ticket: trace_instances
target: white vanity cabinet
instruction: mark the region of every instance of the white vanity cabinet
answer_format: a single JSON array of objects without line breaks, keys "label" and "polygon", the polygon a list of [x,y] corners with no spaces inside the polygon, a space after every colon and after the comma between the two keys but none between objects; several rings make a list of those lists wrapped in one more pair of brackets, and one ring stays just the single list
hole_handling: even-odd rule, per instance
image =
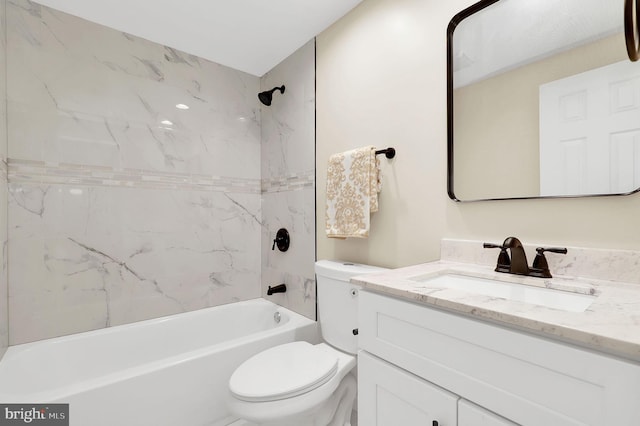
[{"label": "white vanity cabinet", "polygon": [[454,394],[372,355],[365,351],[360,351],[358,361],[359,423],[369,426],[486,426],[518,426],[513,423],[467,401]]},{"label": "white vanity cabinet", "polygon": [[473,404],[468,401],[461,399],[458,403],[458,426],[518,426],[518,425],[479,407],[477,405]]},{"label": "white vanity cabinet", "polygon": [[414,425],[429,426],[435,425],[442,426],[451,426],[457,424],[457,408],[458,396],[442,389],[401,369],[375,357],[362,350],[358,356],[358,385],[359,423],[368,426],[410,426]]},{"label": "white vanity cabinet", "polygon": [[359,384],[358,411],[362,424],[369,426],[414,425],[432,425],[434,420],[441,426],[498,426],[517,425],[530,426],[551,425],[558,426],[597,425],[640,426],[640,365],[555,341],[411,302],[362,290],[359,297]]}]

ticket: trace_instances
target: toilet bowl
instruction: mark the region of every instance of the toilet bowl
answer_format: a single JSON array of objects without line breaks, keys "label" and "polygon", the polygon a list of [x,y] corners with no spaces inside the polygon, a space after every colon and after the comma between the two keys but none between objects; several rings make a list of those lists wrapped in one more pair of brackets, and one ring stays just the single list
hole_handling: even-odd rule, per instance
[{"label": "toilet bowl", "polygon": [[289,343],[270,348],[251,357],[236,369],[229,380],[229,391],[228,406],[231,412],[245,420],[261,426],[349,426],[357,388],[353,371],[356,364],[357,336],[353,331],[357,326],[357,298],[359,287],[348,282],[352,276],[384,271],[383,268],[333,261],[317,261],[316,266],[319,322],[324,342],[315,345],[302,341]]}]

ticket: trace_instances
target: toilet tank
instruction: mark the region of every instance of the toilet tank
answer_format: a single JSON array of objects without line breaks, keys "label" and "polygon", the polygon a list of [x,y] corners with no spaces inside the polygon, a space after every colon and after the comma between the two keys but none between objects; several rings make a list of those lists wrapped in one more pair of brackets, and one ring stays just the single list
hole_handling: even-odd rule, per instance
[{"label": "toilet tank", "polygon": [[357,336],[353,334],[353,330],[357,328],[358,312],[358,293],[361,287],[350,283],[349,279],[353,276],[386,271],[388,269],[373,266],[339,261],[320,260],[316,262],[315,269],[317,280],[318,319],[322,336],[325,342],[343,351],[354,354],[357,350]]}]

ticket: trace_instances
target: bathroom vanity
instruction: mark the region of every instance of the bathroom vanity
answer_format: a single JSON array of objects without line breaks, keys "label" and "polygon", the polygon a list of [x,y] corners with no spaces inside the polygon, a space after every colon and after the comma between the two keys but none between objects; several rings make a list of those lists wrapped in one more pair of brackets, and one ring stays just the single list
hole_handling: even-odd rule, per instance
[{"label": "bathroom vanity", "polygon": [[640,285],[558,276],[551,279],[524,277],[496,273],[488,266],[440,261],[352,279],[363,288],[359,296],[358,410],[360,422],[368,426],[415,425],[461,426],[552,425],[605,425],[630,426],[640,424],[640,332],[639,327]]}]

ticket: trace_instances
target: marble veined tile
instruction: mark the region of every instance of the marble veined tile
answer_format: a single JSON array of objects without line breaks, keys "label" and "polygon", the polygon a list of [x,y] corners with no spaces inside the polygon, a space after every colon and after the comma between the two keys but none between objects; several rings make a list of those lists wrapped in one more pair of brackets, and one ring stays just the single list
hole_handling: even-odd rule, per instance
[{"label": "marble veined tile", "polygon": [[[261,79],[261,90],[269,90],[273,87],[285,84],[285,94],[275,93],[272,106],[261,106],[262,145],[261,158],[263,200],[263,228],[261,252],[262,258],[262,296],[315,320],[316,293],[314,268],[315,256],[315,44],[311,41],[290,56]],[[271,249],[277,230],[282,227],[288,229],[291,237],[291,245],[287,253]],[[282,283],[287,285],[287,293],[266,296],[267,287]]]},{"label": "marble veined tile", "polygon": [[7,183],[5,179],[0,178],[0,358],[8,346],[8,291],[7,268],[8,247],[7,236]]},{"label": "marble veined tile", "polygon": [[285,84],[286,88],[284,95],[276,92],[271,106],[261,106],[262,140],[263,149],[261,157],[262,161],[263,178],[272,178],[299,172],[306,172],[315,168],[315,45],[313,39],[261,78],[261,91]]},{"label": "marble veined tile", "polygon": [[6,51],[5,26],[6,0],[0,0],[0,359],[8,346],[8,294],[7,271],[7,169],[7,165],[6,161],[7,155],[6,122],[7,118],[6,113]]},{"label": "marble veined tile", "polygon": [[[238,80],[239,84],[256,81],[256,77],[153,42],[100,25],[30,1],[22,0],[10,0],[8,13],[10,17],[10,37],[14,37],[23,45],[30,44],[41,52],[50,52],[53,56],[62,54],[77,58],[89,58],[105,68],[136,77],[165,82],[192,91],[194,95],[211,94],[220,89],[227,93],[238,90],[227,85],[230,80]],[[198,81],[204,73],[211,73],[222,78],[216,80]],[[33,60],[37,61],[39,57],[33,55]],[[29,51],[24,52],[29,56]]]},{"label": "marble veined tile", "polygon": [[[262,257],[262,295],[277,303],[315,320],[315,274],[314,270],[315,256],[315,189],[311,187],[298,190],[263,194],[262,211],[263,216]],[[272,251],[272,244],[277,231],[282,227],[286,228],[290,235],[291,241],[290,248],[285,252],[280,252],[277,248]],[[284,282],[287,286],[287,293],[265,296],[268,286],[273,286]]]},{"label": "marble veined tile", "polygon": [[[7,65],[7,112],[9,145],[3,157],[8,159],[9,260],[10,343],[14,344],[136,321],[261,296],[268,285],[281,280],[289,285],[288,293],[273,300],[314,319],[315,315],[315,284],[313,266],[315,259],[314,134],[315,128],[314,45],[311,41],[261,80],[257,77],[24,0],[8,0],[7,57],[0,62]],[[292,248],[285,256],[269,250],[277,228],[286,226],[292,234]],[[260,108],[256,94],[262,89],[284,84],[287,92],[269,108]]]},{"label": "marble veined tile", "polygon": [[6,23],[5,19],[6,11],[6,0],[0,0],[0,162],[6,160],[8,151],[7,150],[7,142],[6,133],[7,126],[6,103],[6,40],[5,36],[6,32]]},{"label": "marble veined tile", "polygon": [[[258,103],[259,79],[241,72],[41,6],[25,0],[11,0],[8,9],[8,90],[10,158],[165,171],[205,173],[221,176],[259,178],[260,148],[260,124]],[[178,104],[187,105],[188,109],[177,109]]]},{"label": "marble veined tile", "polygon": [[9,238],[12,253],[9,261],[10,325],[11,345],[19,343],[131,322],[260,296],[260,255],[256,248],[260,245],[261,230],[260,194],[217,193],[194,191],[146,190],[103,187],[76,187],[65,185],[10,184],[9,201]]}]

